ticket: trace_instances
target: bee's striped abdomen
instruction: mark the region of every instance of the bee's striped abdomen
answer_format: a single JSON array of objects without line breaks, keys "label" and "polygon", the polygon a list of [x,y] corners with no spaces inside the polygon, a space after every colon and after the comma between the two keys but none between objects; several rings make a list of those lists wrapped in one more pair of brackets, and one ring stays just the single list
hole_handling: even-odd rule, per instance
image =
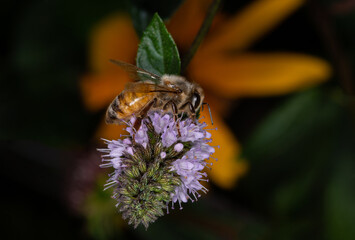
[{"label": "bee's striped abdomen", "polygon": [[118,95],[114,100],[111,105],[112,110],[115,112],[117,112],[123,114],[123,112],[120,107],[121,105],[122,93]]},{"label": "bee's striped abdomen", "polygon": [[123,99],[123,95],[122,97],[123,92],[122,92],[114,99],[107,110],[106,117],[106,123],[118,123],[121,118],[122,120],[122,116],[121,115],[125,113],[121,110],[121,99]]},{"label": "bee's striped abdomen", "polygon": [[109,123],[119,123],[121,119],[126,119],[137,113],[149,102],[153,95],[149,94],[141,94],[133,92],[127,92],[123,91],[113,100],[107,111],[106,116],[106,122]]}]

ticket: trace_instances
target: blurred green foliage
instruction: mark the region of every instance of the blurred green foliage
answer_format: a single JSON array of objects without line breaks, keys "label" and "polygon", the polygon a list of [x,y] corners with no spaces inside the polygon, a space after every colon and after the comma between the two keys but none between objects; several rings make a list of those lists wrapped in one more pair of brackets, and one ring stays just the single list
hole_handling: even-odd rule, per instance
[{"label": "blurred green foliage", "polygon": [[[353,230],[349,223],[353,221],[355,216],[351,213],[355,208],[355,203],[350,200],[355,196],[352,187],[355,179],[353,174],[349,174],[355,166],[354,158],[355,154],[355,133],[353,123],[354,119],[349,115],[346,106],[346,100],[339,89],[320,88],[300,93],[293,97],[272,113],[253,133],[244,147],[244,154],[251,164],[250,172],[241,185],[242,190],[247,192],[248,196],[252,196],[250,200],[255,207],[269,215],[274,223],[270,230],[270,239],[298,239],[303,238],[312,239],[339,239],[339,233],[343,234],[341,239],[353,239]],[[339,174],[340,169],[345,170],[344,166],[348,167],[346,171]]]}]

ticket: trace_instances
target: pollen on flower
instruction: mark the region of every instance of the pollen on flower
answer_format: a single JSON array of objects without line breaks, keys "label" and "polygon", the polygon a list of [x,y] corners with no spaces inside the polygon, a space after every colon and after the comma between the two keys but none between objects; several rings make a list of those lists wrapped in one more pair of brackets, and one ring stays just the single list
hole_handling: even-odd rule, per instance
[{"label": "pollen on flower", "polygon": [[199,182],[206,181],[207,174],[203,171],[207,164],[206,160],[210,158],[216,149],[208,145],[211,135],[205,130],[206,124],[187,118],[176,122],[171,114],[156,111],[148,114],[137,131],[132,127],[135,121],[134,117],[128,122],[126,130],[129,134],[125,139],[113,140],[105,140],[107,148],[98,150],[104,153],[102,157],[103,163],[101,167],[114,167],[114,172],[110,174],[105,187],[114,189],[113,198],[117,200],[117,206],[125,219],[136,227],[142,223],[146,228],[160,216],[164,215],[163,209],[168,209],[168,203],[172,203],[172,209],[177,201],[182,210],[181,203],[185,203],[190,199],[193,203],[200,195],[199,191],[206,193],[207,189]]}]

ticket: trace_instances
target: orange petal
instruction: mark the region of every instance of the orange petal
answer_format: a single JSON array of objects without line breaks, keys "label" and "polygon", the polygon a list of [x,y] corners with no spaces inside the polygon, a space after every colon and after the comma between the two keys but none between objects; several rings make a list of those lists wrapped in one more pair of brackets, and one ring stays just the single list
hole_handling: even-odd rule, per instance
[{"label": "orange petal", "polygon": [[115,59],[127,62],[133,63],[135,58],[138,45],[138,39],[131,20],[126,14],[118,14],[105,19],[94,27],[91,35],[90,50],[90,61],[93,70],[99,72],[110,70],[114,71],[119,68],[108,61],[111,59]]},{"label": "orange petal", "polygon": [[129,78],[127,74],[121,70],[121,71],[114,74],[107,73],[107,74],[95,74],[83,76],[79,82],[82,95],[84,103],[87,109],[91,111],[97,111],[108,106],[112,101],[124,88],[127,82],[129,82]]},{"label": "orange petal", "polygon": [[204,57],[203,54],[197,55],[190,65],[189,73],[193,79],[220,96],[232,98],[244,96],[264,96],[284,94],[310,86],[324,81],[330,77],[331,73],[331,69],[328,63],[318,58],[306,55],[298,54],[274,53],[268,54],[244,54],[233,57],[223,56],[216,56]]},{"label": "orange petal", "polygon": [[208,8],[212,1],[213,0],[186,0],[178,9],[167,24],[167,27],[174,39],[179,48],[184,50],[188,48],[192,43],[205,17]]},{"label": "orange petal", "polygon": [[115,140],[119,139],[121,134],[126,134],[128,133],[124,130],[125,126],[124,125],[108,124],[105,123],[105,119],[103,118],[97,130],[95,135],[95,139],[101,139],[101,138],[109,140]]},{"label": "orange petal", "polygon": [[239,13],[224,23],[220,28],[213,32],[213,36],[209,37],[204,47],[205,51],[218,51],[231,48],[236,49],[244,49],[250,46],[255,41],[298,8],[304,3],[304,0],[258,0],[254,1]]},{"label": "orange petal", "polygon": [[[218,186],[225,189],[229,189],[233,188],[236,184],[237,180],[245,174],[248,168],[246,161],[240,160],[238,157],[240,153],[240,147],[237,141],[233,135],[230,129],[225,125],[223,121],[218,115],[214,113],[213,118],[214,123],[213,127],[217,127],[216,131],[213,130],[209,131],[212,135],[212,141],[211,145],[219,145],[220,149],[216,148],[216,152],[212,155],[219,160],[213,163],[212,170],[208,172],[209,178]],[[201,114],[206,119],[210,118],[208,111],[204,110]],[[212,112],[215,112],[212,107]],[[210,122],[207,119],[206,122]]]}]

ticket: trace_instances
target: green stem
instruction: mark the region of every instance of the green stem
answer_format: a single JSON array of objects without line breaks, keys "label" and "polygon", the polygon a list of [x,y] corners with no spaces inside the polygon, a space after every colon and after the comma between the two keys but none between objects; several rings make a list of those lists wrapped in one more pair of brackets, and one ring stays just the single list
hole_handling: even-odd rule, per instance
[{"label": "green stem", "polygon": [[212,4],[210,5],[203,23],[192,44],[188,52],[184,57],[183,61],[182,62],[182,72],[185,72],[188,65],[195,54],[201,43],[208,31],[212,23],[213,19],[217,12],[218,11],[221,0],[214,0]]},{"label": "green stem", "polygon": [[335,30],[332,23],[332,20],[329,13],[326,10],[318,1],[314,0],[308,2],[310,5],[312,11],[312,15],[314,18],[326,47],[334,61],[334,66],[337,73],[340,84],[344,90],[345,93],[352,96],[355,96],[355,86],[353,80],[354,74],[346,54],[340,44]]}]

